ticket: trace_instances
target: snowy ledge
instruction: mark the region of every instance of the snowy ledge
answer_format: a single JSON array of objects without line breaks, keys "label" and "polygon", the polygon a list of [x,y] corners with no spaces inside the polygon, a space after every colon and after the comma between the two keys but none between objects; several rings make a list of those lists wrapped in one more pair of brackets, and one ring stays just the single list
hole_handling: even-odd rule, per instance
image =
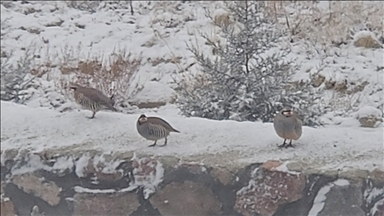
[{"label": "snowy ledge", "polygon": [[294,149],[278,149],[276,145],[282,141],[275,135],[272,125],[252,122],[217,121],[195,118],[189,118],[161,113],[163,117],[183,133],[172,134],[166,147],[146,147],[151,143],[144,140],[136,133],[135,124],[138,115],[129,115],[118,113],[100,112],[93,121],[84,117],[90,114],[86,111],[61,113],[45,108],[32,108],[1,101],[1,215],[169,215],[261,215],[266,216],[289,215],[380,215],[384,213],[384,174],[382,162],[382,128],[371,129],[348,127],[304,128],[304,136],[296,144]]},{"label": "snowy ledge", "polygon": [[90,112],[84,110],[67,112],[63,113],[45,108],[34,108],[1,101],[1,147],[2,153],[16,148],[20,152],[45,152],[50,155],[60,154],[79,155],[85,152],[92,153],[100,152],[120,158],[131,158],[134,152],[137,156],[153,156],[163,160],[172,165],[185,161],[195,162],[211,166],[224,167],[229,170],[236,170],[252,163],[262,163],[269,160],[289,161],[288,165],[289,169],[309,173],[336,173],[340,174],[358,170],[369,171],[376,169],[383,170],[383,127],[371,128],[332,126],[319,128],[303,127],[303,137],[294,143],[295,148],[280,149],[276,146],[283,141],[275,134],[272,124],[255,122],[216,121],[198,118],[187,118],[175,115],[164,114],[160,115],[182,133],[179,134],[170,134],[167,147],[148,147],[151,143],[138,135],[135,126],[138,115],[107,112],[102,111],[97,114],[95,119],[86,119]]}]

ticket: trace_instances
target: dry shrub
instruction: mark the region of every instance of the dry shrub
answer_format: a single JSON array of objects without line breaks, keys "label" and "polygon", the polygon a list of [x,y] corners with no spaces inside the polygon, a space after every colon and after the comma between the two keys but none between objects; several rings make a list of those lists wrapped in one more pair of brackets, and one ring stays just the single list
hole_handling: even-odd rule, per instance
[{"label": "dry shrub", "polygon": [[[86,86],[96,88],[110,96],[112,95],[116,103],[120,103],[127,100],[129,96],[128,91],[131,86],[131,80],[135,75],[138,70],[141,63],[141,58],[134,57],[132,54],[124,51],[114,52],[105,62],[102,57],[100,58],[96,57],[83,61],[79,61],[76,66],[68,66],[62,65],[60,68],[62,74],[75,74],[75,79],[70,81]],[[139,86],[135,86],[134,94],[141,90]]]}]

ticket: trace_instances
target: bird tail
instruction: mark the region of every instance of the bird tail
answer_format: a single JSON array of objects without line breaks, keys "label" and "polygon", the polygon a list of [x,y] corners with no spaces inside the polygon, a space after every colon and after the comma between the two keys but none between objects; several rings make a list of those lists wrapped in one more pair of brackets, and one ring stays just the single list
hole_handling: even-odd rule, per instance
[{"label": "bird tail", "polygon": [[70,89],[75,89],[81,87],[80,85],[72,82],[69,82],[68,87]]},{"label": "bird tail", "polygon": [[179,133],[181,132],[177,130],[173,128],[172,127],[173,131],[174,132]]},{"label": "bird tail", "polygon": [[112,106],[107,108],[109,108],[109,109],[115,112],[119,111],[114,107]]}]

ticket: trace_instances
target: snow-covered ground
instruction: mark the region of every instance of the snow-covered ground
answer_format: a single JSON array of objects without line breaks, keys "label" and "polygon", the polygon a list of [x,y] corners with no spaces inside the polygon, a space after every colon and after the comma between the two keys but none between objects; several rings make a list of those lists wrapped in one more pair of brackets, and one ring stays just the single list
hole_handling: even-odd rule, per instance
[{"label": "snow-covered ground", "polygon": [[[198,44],[202,52],[211,53],[211,48],[205,44],[198,31],[207,32],[214,40],[218,40],[219,32],[205,15],[205,8],[211,10],[213,15],[219,15],[226,12],[222,2],[193,1],[184,3],[178,2],[133,1],[134,15],[130,15],[129,3],[125,4],[126,8],[111,9],[111,5],[103,1],[93,12],[68,7],[68,1],[46,2],[31,1],[27,3],[17,2],[2,2],[1,7],[2,37],[1,44],[2,57],[5,52],[10,63],[14,64],[29,51],[33,53],[36,66],[49,62],[52,67],[46,68],[49,72],[42,76],[42,89],[32,91],[35,95],[25,102],[26,106],[1,101],[1,149],[30,149],[37,152],[52,149],[63,152],[69,151],[98,149],[107,152],[135,152],[139,154],[185,158],[197,157],[202,163],[213,157],[221,158],[210,163],[223,163],[223,164],[260,162],[271,159],[297,161],[312,169],[366,169],[383,168],[383,127],[373,128],[361,128],[354,115],[359,108],[369,106],[379,108],[383,103],[383,82],[384,54],[383,49],[366,49],[353,46],[352,40],[342,46],[325,45],[301,38],[295,38],[294,43],[283,44],[293,49],[289,57],[296,58],[301,67],[295,76],[295,80],[308,79],[308,75],[318,72],[328,80],[339,82],[348,81],[347,88],[354,93],[348,94],[341,94],[332,90],[326,90],[324,94],[324,106],[331,106],[335,113],[329,113],[323,118],[327,126],[318,128],[304,127],[302,139],[294,143],[295,149],[279,149],[275,146],[283,141],[276,136],[271,123],[223,121],[181,117],[173,104],[150,110],[135,110],[133,114],[99,112],[96,119],[91,120],[84,118],[92,113],[88,111],[73,111],[61,113],[49,104],[58,100],[66,100],[56,96],[60,91],[52,86],[61,81],[60,65],[75,65],[80,61],[86,61],[93,57],[101,58],[120,51],[127,51],[142,59],[139,70],[133,78],[127,92],[134,92],[138,85],[144,89],[135,95],[128,95],[134,101],[154,101],[158,100],[169,102],[174,95],[175,80],[180,80],[186,73],[196,73],[199,69],[197,65],[189,66],[195,62],[185,43]],[[168,146],[151,148],[146,146],[152,143],[143,139],[136,132],[135,123],[140,113],[162,116],[182,133],[170,135]],[[354,91],[360,84],[365,84],[361,91]],[[323,1],[322,5],[327,11],[328,7]],[[320,30],[312,34],[321,34]],[[345,38],[344,34],[336,37]]]},{"label": "snow-covered ground", "polygon": [[[148,147],[153,141],[147,141],[136,132],[136,121],[139,115],[105,112],[99,112],[94,119],[86,119],[91,113],[87,111],[76,111],[61,113],[45,108],[32,108],[7,102],[1,102],[1,149],[4,151],[8,149],[28,149],[38,152],[48,149],[62,153],[90,150],[98,150],[108,153],[121,152],[134,152],[138,155],[152,155],[156,157],[170,156],[186,159],[197,156],[202,156],[199,162],[206,163],[212,163],[209,158],[220,157],[220,165],[241,164],[259,162],[272,159],[287,160],[303,164],[303,169],[332,170],[342,170],[358,169],[371,170],[375,168],[383,169],[383,128],[361,128],[346,126],[330,126],[322,128],[315,128],[303,127],[303,137],[294,143],[295,148],[281,149],[277,147],[283,141],[275,134],[272,123],[224,121],[216,121],[198,118],[188,118],[170,114],[167,109],[157,113],[182,133],[171,133],[166,147]],[[150,115],[156,114],[146,113]]]},{"label": "snow-covered ground", "polygon": [[[214,17],[226,13],[223,2],[192,1],[184,3],[176,1],[167,2],[133,1],[133,7],[135,14],[131,16],[129,2],[92,4],[81,2],[77,4],[85,4],[82,10],[70,7],[67,1],[47,2],[32,1],[25,3],[19,2],[6,2],[1,4],[2,37],[1,46],[10,63],[15,64],[29,52],[36,56],[33,61],[37,68],[49,71],[42,78],[50,81],[50,85],[42,86],[41,90],[32,92],[35,94],[25,103],[33,107],[45,106],[49,107],[54,98],[46,93],[63,78],[60,71],[60,66],[76,66],[79,61],[89,61],[95,58],[102,59],[107,66],[110,62],[108,56],[124,51],[129,52],[136,58],[142,58],[140,67],[128,86],[127,95],[134,102],[153,101],[170,102],[175,94],[174,88],[176,82],[189,74],[199,72],[198,64],[191,66],[195,61],[190,51],[187,50],[187,45],[197,45],[202,52],[210,55],[212,50],[198,32],[206,32],[213,41],[220,41],[220,30],[214,26],[211,20],[205,16],[207,10]],[[327,29],[310,23],[309,19],[295,20],[295,17],[304,17],[316,10],[316,16],[326,17],[329,7],[327,2],[321,2],[310,11],[303,9],[299,10],[288,3],[285,9],[291,17],[291,22],[304,22],[299,28],[311,27],[311,31],[306,33],[302,29],[300,33],[305,35],[297,38],[290,44],[288,37],[284,46],[288,46],[293,50],[287,58],[294,58],[301,67],[295,76],[295,80],[308,79],[309,75],[319,72],[325,79],[342,83],[346,80],[348,89],[352,94],[340,94],[332,89],[325,91],[323,103],[339,113],[347,113],[351,111],[351,106],[358,107],[367,105],[378,107],[383,103],[383,49],[368,49],[354,47],[351,40],[347,41],[349,30],[333,37],[350,43],[338,47],[324,43],[318,39],[334,31],[337,35],[341,29],[350,28],[357,32],[367,28],[363,24],[374,26],[381,18],[373,17],[380,12],[373,4],[381,7],[383,3],[350,3],[351,7],[359,8],[363,4],[372,5],[360,15],[365,19],[368,15],[370,23],[365,23],[355,16],[340,23],[337,29]],[[133,94],[138,87],[144,88],[137,94]],[[362,91],[356,91],[361,85],[365,85]],[[284,16],[280,23],[286,24]],[[38,65],[51,65],[39,68]],[[325,88],[323,83],[319,88]]]}]

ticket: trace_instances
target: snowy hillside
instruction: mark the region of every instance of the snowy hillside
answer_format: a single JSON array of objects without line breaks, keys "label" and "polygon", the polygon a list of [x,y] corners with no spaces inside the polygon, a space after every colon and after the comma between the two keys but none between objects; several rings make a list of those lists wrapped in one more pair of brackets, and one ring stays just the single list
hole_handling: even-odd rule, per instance
[{"label": "snowy hillside", "polygon": [[[153,142],[144,140],[137,132],[135,124],[139,115],[131,115],[107,112],[101,112],[92,120],[85,118],[91,113],[88,111],[61,113],[45,108],[33,108],[6,102],[1,102],[1,147],[2,151],[9,149],[28,149],[37,153],[47,149],[60,153],[69,152],[98,150],[108,153],[121,153],[134,151],[138,155],[154,155],[155,157],[174,156],[189,161],[192,157],[205,164],[219,163],[223,166],[228,166],[259,162],[272,159],[285,160],[302,164],[304,170],[337,170],[364,169],[371,170],[375,168],[383,169],[382,159],[383,139],[383,128],[369,128],[365,129],[346,126],[331,126],[317,129],[304,127],[302,138],[294,143],[295,148],[280,149],[276,146],[283,142],[275,133],[271,123],[223,121],[215,121],[198,118],[186,118],[168,113],[164,111],[158,113],[182,133],[178,134],[170,134],[167,147],[146,147]],[[211,155],[205,158],[204,155]]]}]

